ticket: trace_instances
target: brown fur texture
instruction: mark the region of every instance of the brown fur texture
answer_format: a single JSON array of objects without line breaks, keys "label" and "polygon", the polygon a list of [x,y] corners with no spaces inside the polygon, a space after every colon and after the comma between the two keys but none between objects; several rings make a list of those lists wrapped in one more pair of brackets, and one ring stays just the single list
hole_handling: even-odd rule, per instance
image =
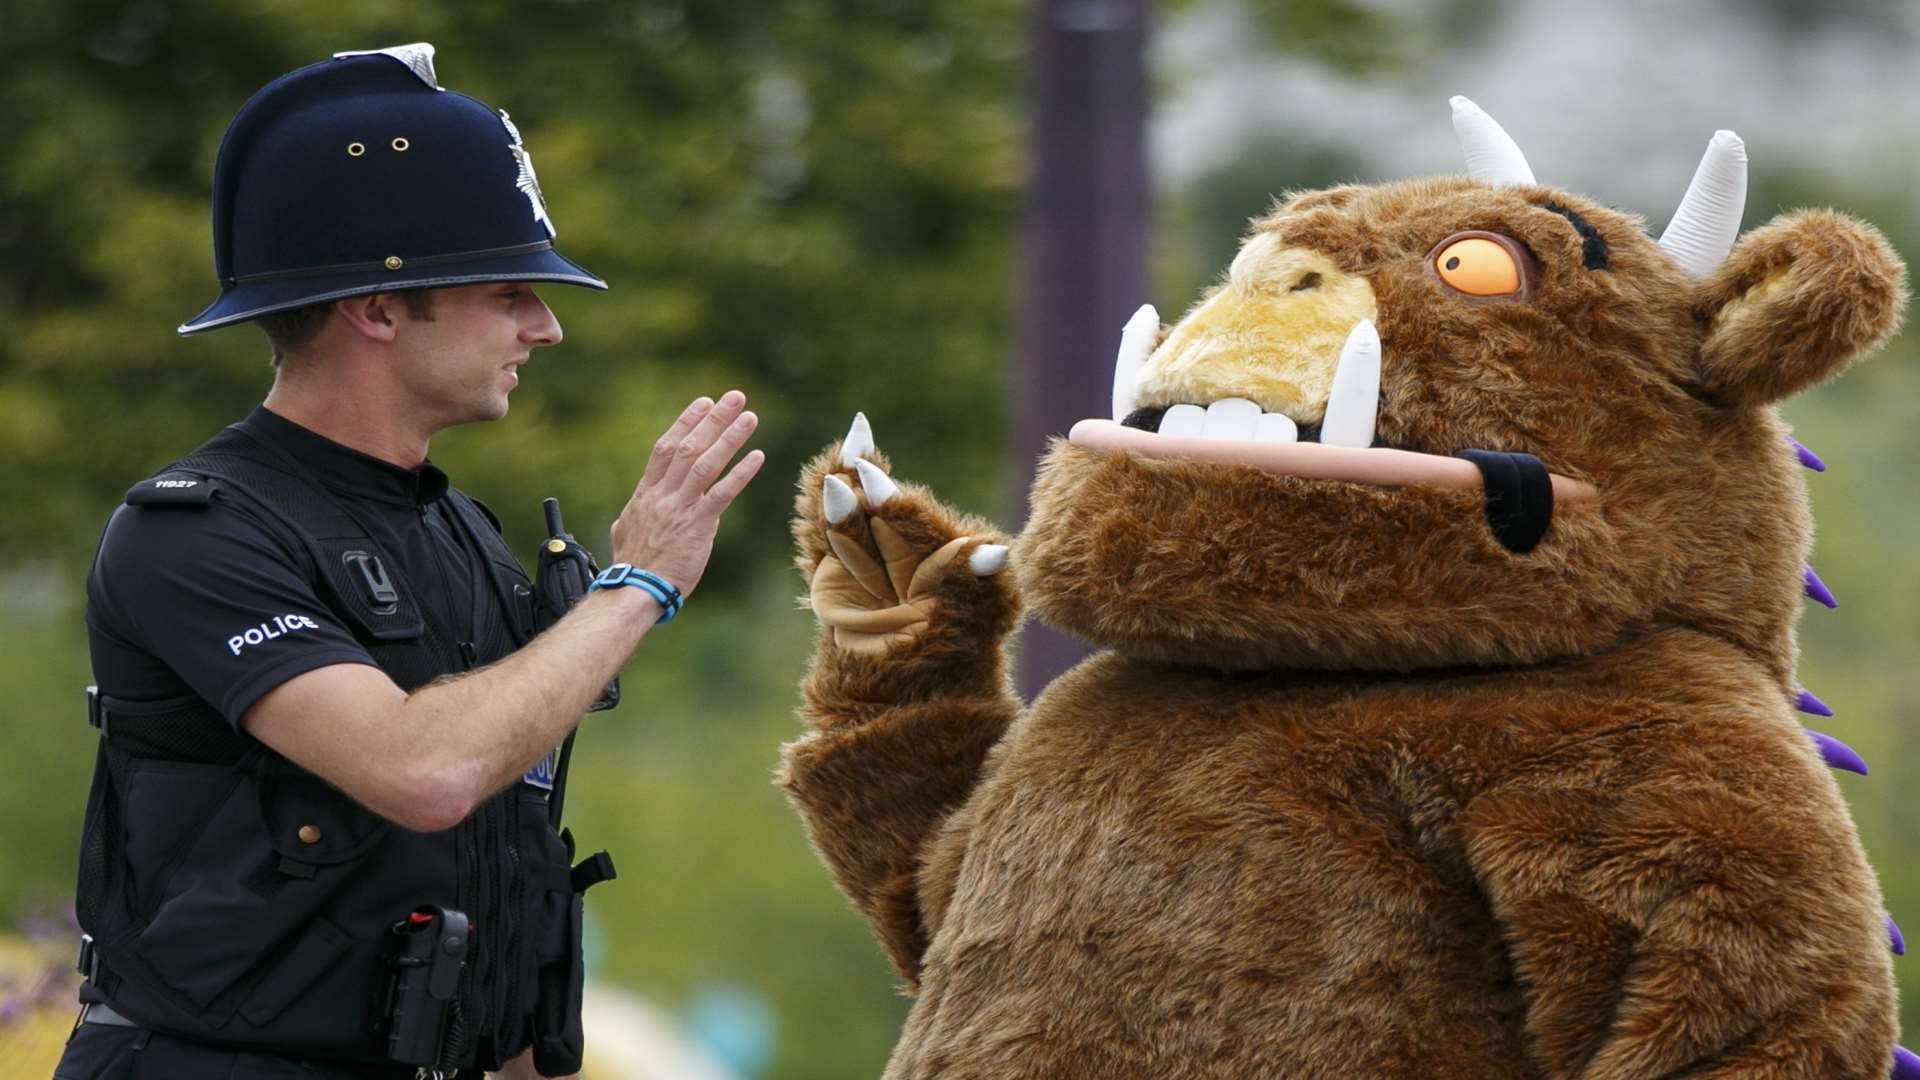
[{"label": "brown fur texture", "polygon": [[[1750,234],[1712,276],[1690,279],[1626,216],[1566,192],[1449,178],[1298,194],[1255,225],[1262,250],[1315,253],[1372,288],[1384,356],[1377,442],[1423,452],[1524,451],[1600,494],[1559,508],[1543,543],[1521,556],[1494,541],[1477,493],[1304,479],[1243,467],[1136,458],[1057,443],[1043,466],[1010,571],[991,578],[950,570],[928,630],[884,656],[852,656],[825,632],[802,689],[809,734],[790,746],[781,776],[835,878],[875,928],[916,1000],[886,1075],[898,1078],[1708,1078],[1883,1078],[1895,1038],[1893,987],[1878,892],[1837,789],[1790,710],[1801,571],[1811,533],[1800,478],[1771,403],[1829,376],[1893,332],[1905,300],[1903,267],[1869,226],[1825,211],[1791,215]],[[1436,243],[1464,229],[1500,232],[1538,260],[1537,288],[1516,301],[1464,302],[1426,264]],[[1010,577],[1038,616],[1103,648],[1023,711],[1006,686],[1005,642],[1019,607]],[[902,495],[834,527],[859,537],[868,514],[883,516],[925,552],[990,531],[904,484]],[[803,475],[795,525],[805,575],[826,556],[819,483],[839,462],[835,447]],[[1587,267],[1583,238],[1551,204],[1580,215],[1608,244],[1608,266]]]}]

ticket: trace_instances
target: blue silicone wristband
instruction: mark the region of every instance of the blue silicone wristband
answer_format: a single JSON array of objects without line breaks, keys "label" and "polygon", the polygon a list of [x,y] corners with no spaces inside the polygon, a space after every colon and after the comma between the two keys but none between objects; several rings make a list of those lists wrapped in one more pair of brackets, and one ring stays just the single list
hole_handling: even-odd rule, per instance
[{"label": "blue silicone wristband", "polygon": [[601,572],[588,586],[589,592],[611,587],[630,586],[638,588],[652,596],[661,605],[662,613],[655,623],[667,623],[680,611],[683,598],[677,588],[656,574],[624,563],[615,563]]}]

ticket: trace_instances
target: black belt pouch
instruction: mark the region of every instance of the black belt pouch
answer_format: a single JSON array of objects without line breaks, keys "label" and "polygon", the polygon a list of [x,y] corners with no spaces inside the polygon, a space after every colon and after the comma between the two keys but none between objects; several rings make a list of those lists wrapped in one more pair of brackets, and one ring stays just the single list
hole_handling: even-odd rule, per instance
[{"label": "black belt pouch", "polygon": [[[603,850],[572,868],[569,888],[566,892],[550,891],[545,894],[545,932],[540,952],[534,1020],[533,1052],[535,1065],[542,1075],[569,1075],[581,1071],[584,1051],[582,1015],[584,979],[583,932],[584,894],[593,885],[616,876],[610,856]],[[564,836],[567,851],[573,851],[572,837]]]}]

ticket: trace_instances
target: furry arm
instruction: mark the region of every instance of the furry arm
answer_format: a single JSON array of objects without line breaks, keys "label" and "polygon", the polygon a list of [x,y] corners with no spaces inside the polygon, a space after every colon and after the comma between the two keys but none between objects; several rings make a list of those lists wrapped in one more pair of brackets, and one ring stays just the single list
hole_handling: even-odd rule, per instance
[{"label": "furry arm", "polygon": [[[936,928],[927,913],[944,909],[944,896],[929,895],[920,871],[933,843],[964,843],[964,836],[941,826],[967,799],[983,775],[989,753],[1020,709],[1007,681],[1005,646],[1019,609],[1009,576],[975,554],[998,535],[985,523],[953,514],[915,485],[896,485],[884,477],[884,459],[868,447],[853,468],[836,444],[803,472],[794,525],[800,569],[812,588],[812,605],[822,621],[816,653],[802,685],[801,717],[812,731],[787,746],[778,780],[800,811],[816,849],[856,908],[868,919],[910,991],[916,986],[922,956]],[[843,503],[830,515],[822,505],[823,488],[829,476],[861,494],[858,504]]]},{"label": "furry arm", "polygon": [[1892,978],[1879,894],[1835,784],[1772,687],[1755,678],[1738,687],[1702,688],[1694,704],[1622,724],[1600,735],[1562,741],[1474,799],[1462,821],[1470,859],[1505,933],[1512,966],[1527,994],[1529,1042],[1547,1077],[1592,1080],[1686,1076],[1695,1080],[1769,1080],[1813,1076],[1866,1080],[1886,1077],[1895,1033]]}]

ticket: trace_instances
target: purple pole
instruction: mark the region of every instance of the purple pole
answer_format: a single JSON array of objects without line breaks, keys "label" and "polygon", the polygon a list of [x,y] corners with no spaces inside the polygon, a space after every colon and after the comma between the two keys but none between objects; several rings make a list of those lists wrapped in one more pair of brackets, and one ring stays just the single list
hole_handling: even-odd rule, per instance
[{"label": "purple pole", "polygon": [[[1144,254],[1149,195],[1144,152],[1145,78],[1144,72],[1145,0],[1041,0],[1033,6],[1034,40],[1032,167],[1023,218],[1020,284],[1018,410],[1010,447],[1022,520],[1033,471],[1050,438],[1064,435],[1076,420],[1108,415],[1114,351],[1125,319],[1147,299]],[[1026,627],[1020,645],[1019,689],[1028,699],[1087,653],[1084,643],[1036,624]]]}]

